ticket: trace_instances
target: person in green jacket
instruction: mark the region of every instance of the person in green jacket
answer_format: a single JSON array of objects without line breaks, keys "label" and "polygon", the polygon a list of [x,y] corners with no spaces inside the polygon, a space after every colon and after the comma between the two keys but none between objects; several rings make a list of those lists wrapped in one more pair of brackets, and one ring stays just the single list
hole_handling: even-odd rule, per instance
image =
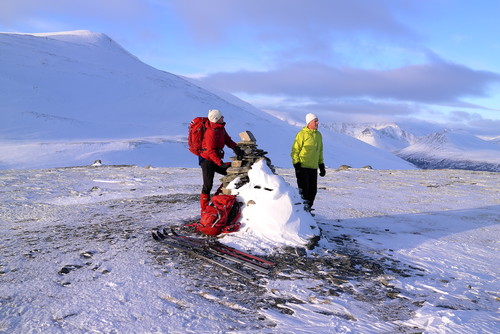
[{"label": "person in green jacket", "polygon": [[291,156],[296,175],[298,188],[301,192],[302,197],[306,202],[308,209],[312,209],[317,192],[317,183],[318,167],[320,171],[319,176],[324,177],[326,173],[323,157],[323,147],[322,136],[318,129],[319,122],[316,115],[310,113],[306,115],[306,126],[299,131],[296,136],[292,147]]}]

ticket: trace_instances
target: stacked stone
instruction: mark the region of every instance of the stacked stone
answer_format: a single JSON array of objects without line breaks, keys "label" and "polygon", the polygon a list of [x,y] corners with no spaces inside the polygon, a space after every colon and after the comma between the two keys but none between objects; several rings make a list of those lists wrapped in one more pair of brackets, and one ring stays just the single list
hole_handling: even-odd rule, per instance
[{"label": "stacked stone", "polygon": [[271,163],[270,159],[266,157],[267,152],[257,148],[256,139],[250,131],[245,131],[239,134],[241,141],[237,143],[239,147],[244,153],[244,155],[240,157],[235,156],[230,158],[232,159],[231,166],[227,170],[227,174],[219,180],[222,182],[222,193],[227,194],[231,194],[231,190],[226,188],[231,182],[237,178],[240,180],[236,183],[235,187],[238,188],[249,182],[248,172],[253,164],[261,159],[265,159],[267,164],[273,173],[275,173],[275,168]]}]

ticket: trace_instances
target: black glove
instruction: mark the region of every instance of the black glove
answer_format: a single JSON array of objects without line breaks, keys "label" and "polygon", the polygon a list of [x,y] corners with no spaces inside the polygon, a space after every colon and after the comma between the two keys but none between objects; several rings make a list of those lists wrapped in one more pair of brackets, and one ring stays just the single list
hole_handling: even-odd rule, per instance
[{"label": "black glove", "polygon": [[231,167],[231,162],[224,162],[219,166],[224,169],[229,169],[227,168]]},{"label": "black glove", "polygon": [[299,162],[294,164],[293,165],[296,171],[297,170],[301,168],[301,163]]},{"label": "black glove", "polygon": [[320,173],[318,174],[322,177],[324,177],[326,174],[325,166],[322,162],[321,164],[319,164]]},{"label": "black glove", "polygon": [[236,155],[238,160],[241,160],[242,158],[245,154],[245,153],[242,149],[237,146],[236,145],[233,149],[233,150]]}]

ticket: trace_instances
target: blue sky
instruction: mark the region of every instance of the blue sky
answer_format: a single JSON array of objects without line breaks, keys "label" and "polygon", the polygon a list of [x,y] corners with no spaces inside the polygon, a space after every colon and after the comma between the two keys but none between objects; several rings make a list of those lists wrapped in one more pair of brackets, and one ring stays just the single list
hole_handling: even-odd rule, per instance
[{"label": "blue sky", "polygon": [[0,2],[0,32],[45,32],[75,30],[88,30],[105,33],[143,61],[155,67],[175,74],[196,77],[215,87],[231,92],[260,108],[278,113],[304,114],[310,111],[338,121],[371,121],[416,118],[475,128],[480,132],[499,135],[500,125],[500,23],[500,0],[254,0],[250,1],[226,0],[73,0],[17,0]]}]

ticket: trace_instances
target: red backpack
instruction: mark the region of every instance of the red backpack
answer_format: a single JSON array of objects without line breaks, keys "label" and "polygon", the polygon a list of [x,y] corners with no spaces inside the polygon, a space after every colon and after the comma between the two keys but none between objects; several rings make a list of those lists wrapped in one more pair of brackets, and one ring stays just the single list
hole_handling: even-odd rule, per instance
[{"label": "red backpack", "polygon": [[238,221],[240,217],[240,205],[236,200],[236,196],[220,194],[222,195],[214,195],[211,200],[211,201],[202,212],[200,222],[194,226],[196,226],[196,230],[210,236],[215,236],[221,233],[228,233],[238,231],[240,224]]},{"label": "red backpack", "polygon": [[190,123],[188,129],[188,146],[190,151],[195,155],[199,156],[202,149],[203,136],[205,132],[206,126],[206,122],[208,122],[208,117],[195,117]]}]

